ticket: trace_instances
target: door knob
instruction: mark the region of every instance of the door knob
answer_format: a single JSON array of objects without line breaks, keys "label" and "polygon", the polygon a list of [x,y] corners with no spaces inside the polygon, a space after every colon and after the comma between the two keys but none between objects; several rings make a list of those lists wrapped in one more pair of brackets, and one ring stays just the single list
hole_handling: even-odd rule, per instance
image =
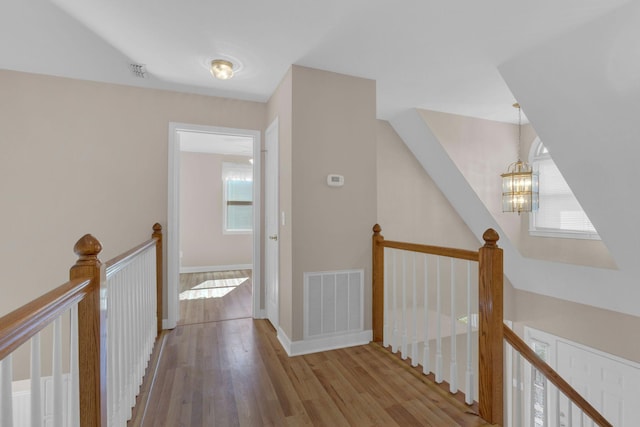
[{"label": "door knob", "polygon": [[278,237],[275,233],[274,235],[270,235],[269,238],[269,239],[277,241],[278,239]]}]

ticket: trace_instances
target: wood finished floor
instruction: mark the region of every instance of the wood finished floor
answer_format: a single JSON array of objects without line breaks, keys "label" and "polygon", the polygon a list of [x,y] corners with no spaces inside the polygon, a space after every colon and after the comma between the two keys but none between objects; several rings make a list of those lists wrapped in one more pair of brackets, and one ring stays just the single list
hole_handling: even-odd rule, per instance
[{"label": "wood finished floor", "polygon": [[149,401],[145,411],[143,402],[137,406],[129,426],[427,426],[482,426],[487,425],[466,406],[451,398],[446,391],[417,377],[410,367],[377,345],[373,344],[289,358],[277,340],[275,331],[267,320],[241,319],[179,326],[170,332],[165,332],[160,342],[163,351],[156,353],[157,368],[151,362],[150,371],[157,371],[154,380],[147,374],[139,402]]},{"label": "wood finished floor", "polygon": [[252,270],[236,270],[232,271],[196,273],[186,273],[180,274],[180,319],[178,324],[182,325],[225,320],[231,319],[251,317],[252,313]]}]

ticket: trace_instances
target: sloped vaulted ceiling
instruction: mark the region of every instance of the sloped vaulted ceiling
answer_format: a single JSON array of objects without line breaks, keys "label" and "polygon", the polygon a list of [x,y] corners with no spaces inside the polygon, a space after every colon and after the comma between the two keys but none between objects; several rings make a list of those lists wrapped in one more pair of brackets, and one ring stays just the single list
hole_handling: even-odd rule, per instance
[{"label": "sloped vaulted ceiling", "polygon": [[[599,232],[620,270],[612,270],[583,267],[523,258],[511,242],[503,241],[501,245],[505,251],[505,273],[517,288],[640,316],[640,261],[640,229],[636,225],[640,203],[635,164],[640,154],[640,142],[637,116],[640,110],[640,4],[634,3],[565,35],[549,41],[513,58],[499,67],[499,71],[551,153],[566,179]],[[391,123],[477,236],[489,225],[500,228],[453,164],[417,112],[413,111],[397,116]]]}]

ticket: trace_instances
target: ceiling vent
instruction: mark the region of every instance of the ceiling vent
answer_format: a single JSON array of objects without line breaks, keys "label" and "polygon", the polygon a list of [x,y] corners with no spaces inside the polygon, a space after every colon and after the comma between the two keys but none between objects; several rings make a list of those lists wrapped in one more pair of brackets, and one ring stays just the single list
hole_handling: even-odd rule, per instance
[{"label": "ceiling vent", "polygon": [[145,66],[141,64],[133,64],[133,63],[128,65],[132,73],[135,77],[142,78],[146,78],[147,76],[147,71]]}]

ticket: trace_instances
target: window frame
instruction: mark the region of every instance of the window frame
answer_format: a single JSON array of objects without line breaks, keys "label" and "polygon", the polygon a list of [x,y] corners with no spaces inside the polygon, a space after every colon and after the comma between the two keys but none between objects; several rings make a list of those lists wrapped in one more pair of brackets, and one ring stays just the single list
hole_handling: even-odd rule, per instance
[{"label": "window frame", "polygon": [[[251,216],[251,228],[247,229],[242,229],[230,228],[228,221],[229,217],[228,210],[229,204],[235,202],[229,200],[229,194],[228,182],[230,179],[230,175],[235,174],[241,176],[251,175],[252,188],[253,186],[253,168],[251,164],[245,164],[233,162],[223,162],[221,177],[223,189],[222,194],[222,219],[222,231],[224,235],[228,235],[253,234],[253,212]],[[252,198],[250,202],[242,201],[237,201],[239,205],[251,205],[252,212],[254,207],[253,198],[253,187],[252,190]]]},{"label": "window frame", "polygon": [[[584,230],[568,230],[556,228],[550,228],[537,226],[536,219],[537,212],[531,212],[529,216],[529,235],[536,237],[549,237],[571,239],[594,240],[602,240],[594,226],[595,232]],[[553,165],[557,168],[553,159],[548,151],[540,153],[541,149],[546,148],[538,136],[536,138],[529,149],[529,163],[534,171],[539,173],[539,165],[537,162],[544,160],[550,160]],[[539,192],[543,189],[539,181]],[[576,197],[576,201],[579,206],[579,202]],[[585,210],[580,206],[583,212]],[[585,216],[588,218],[585,211]],[[573,197],[575,197],[572,192]]]}]

